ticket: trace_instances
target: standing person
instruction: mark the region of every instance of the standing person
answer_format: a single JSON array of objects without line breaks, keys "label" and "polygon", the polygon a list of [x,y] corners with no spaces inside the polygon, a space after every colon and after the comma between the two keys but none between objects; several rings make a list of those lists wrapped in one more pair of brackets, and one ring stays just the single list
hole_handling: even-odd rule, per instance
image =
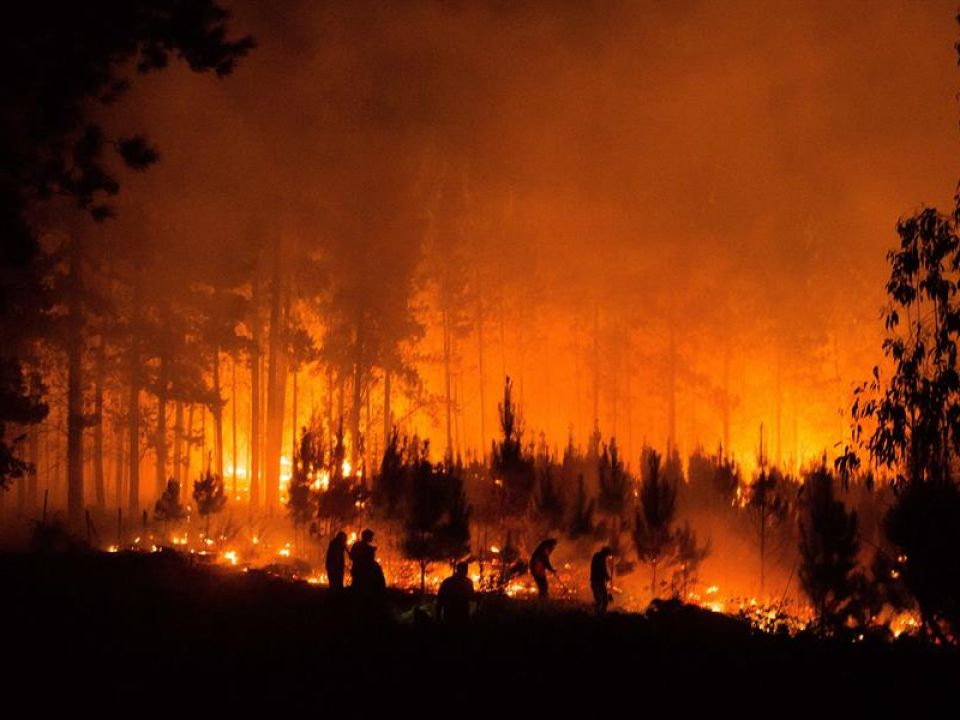
[{"label": "standing person", "polygon": [[337,591],[342,590],[344,586],[345,562],[345,557],[347,550],[347,534],[343,531],[339,531],[330,542],[326,554],[326,570],[330,589]]},{"label": "standing person", "polygon": [[557,544],[557,540],[552,538],[547,538],[538,545],[531,556],[530,565],[530,571],[533,576],[537,586],[540,598],[545,599],[548,595],[547,571],[557,574],[550,561],[550,556]]},{"label": "standing person", "polygon": [[472,580],[468,576],[468,562],[460,562],[456,564],[454,574],[443,581],[440,586],[436,600],[436,615],[438,620],[448,625],[461,627],[468,624],[470,617],[470,601],[474,599],[475,593]]},{"label": "standing person", "polygon": [[359,540],[354,543],[349,552],[351,563],[351,587],[362,592],[367,592],[376,587],[378,580],[377,575],[378,565],[375,559],[376,548],[373,544],[374,532],[369,529],[364,529]]},{"label": "standing person", "polygon": [[598,616],[604,615],[611,598],[609,590],[610,574],[607,560],[614,554],[609,546],[604,546],[592,556],[590,568],[590,583],[595,603],[596,612]]}]

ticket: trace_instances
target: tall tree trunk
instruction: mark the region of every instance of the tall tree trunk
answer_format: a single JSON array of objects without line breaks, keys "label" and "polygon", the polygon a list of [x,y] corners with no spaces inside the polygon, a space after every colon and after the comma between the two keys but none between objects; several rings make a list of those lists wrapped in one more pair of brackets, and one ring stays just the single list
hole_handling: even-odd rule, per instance
[{"label": "tall tree trunk", "polygon": [[572,435],[578,439],[578,443],[580,437],[579,433],[582,429],[581,396],[581,365],[578,322],[574,321],[574,357],[575,389],[575,421],[578,426]]},{"label": "tall tree trunk", "polygon": [[476,315],[478,343],[478,369],[480,416],[480,421],[479,425],[480,433],[480,459],[484,464],[487,458],[486,445],[487,440],[486,425],[486,406],[484,360],[483,312],[482,303],[478,295]]},{"label": "tall tree trunk", "polygon": [[235,351],[232,357],[231,392],[231,422],[232,426],[231,430],[232,450],[232,498],[237,499],[238,450],[238,444],[237,431],[238,427],[237,418],[237,367],[239,356],[239,351]]},{"label": "tall tree trunk", "polygon": [[334,376],[334,370],[332,364],[327,366],[327,389],[328,393],[327,400],[327,432],[326,447],[331,449],[333,444],[334,410],[334,397],[335,393]]},{"label": "tall tree trunk", "polygon": [[118,413],[114,429],[114,448],[115,456],[114,479],[114,494],[115,504],[119,511],[123,503],[125,470],[124,457],[124,424],[122,420],[122,396],[118,395],[116,399],[118,406]]},{"label": "tall tree trunk", "polygon": [[83,282],[82,271],[82,251],[79,239],[74,238],[71,243],[69,278],[67,357],[68,361],[67,424],[67,475],[68,479],[67,504],[69,524],[74,531],[82,528],[84,517],[84,473],[83,432],[85,420],[83,402],[83,373],[84,327],[82,293]]},{"label": "tall tree trunk", "polygon": [[261,292],[259,274],[254,278],[253,292],[252,323],[251,321],[252,339],[250,351],[251,393],[250,466],[250,504],[251,510],[259,509],[260,491],[260,432],[261,420],[260,416],[261,402],[260,382],[261,366],[260,352],[261,330],[259,317]]},{"label": "tall tree trunk", "polygon": [[37,507],[38,477],[40,458],[40,425],[36,425],[30,430],[28,442],[31,467],[26,479],[26,493],[24,513],[32,516]]},{"label": "tall tree trunk", "polygon": [[775,463],[778,467],[782,467],[782,362],[781,353],[777,352],[776,377],[775,413],[776,429]]},{"label": "tall tree trunk", "polygon": [[223,440],[223,403],[221,391],[220,372],[220,350],[218,345],[215,349],[213,356],[213,366],[212,370],[215,401],[212,407],[212,411],[214,423],[214,452],[216,472],[222,480],[224,467],[223,462],[224,457]]},{"label": "tall tree trunk", "polygon": [[194,433],[194,427],[195,405],[190,403],[188,409],[186,431],[186,451],[184,454],[183,479],[184,486],[190,487],[192,479],[192,455],[194,446],[196,443]]},{"label": "tall tree trunk", "polygon": [[383,449],[385,450],[389,442],[392,431],[391,396],[391,373],[389,368],[385,368],[384,373],[384,398],[383,421]]},{"label": "tall tree trunk", "polygon": [[[16,481],[16,512],[18,517],[24,517],[26,507],[27,485],[28,479],[30,475],[30,470],[28,469],[24,476]],[[28,446],[26,459],[28,463],[32,461],[29,453],[29,448]],[[25,429],[29,436],[31,430]],[[0,489],[0,493],[4,492]]]},{"label": "tall tree trunk", "polygon": [[291,474],[295,468],[293,464],[297,455],[297,437],[298,433],[297,424],[298,402],[298,375],[296,366],[294,366],[292,373],[292,396],[291,419]]},{"label": "tall tree trunk", "polygon": [[104,468],[104,390],[106,371],[106,362],[105,339],[101,333],[96,352],[96,368],[94,410],[95,420],[93,431],[93,453],[95,492],[96,505],[101,511],[106,507]]},{"label": "tall tree trunk", "polygon": [[267,395],[267,420],[265,456],[265,506],[270,513],[278,507],[279,499],[283,425],[284,421],[285,388],[287,371],[285,319],[283,315],[284,297],[283,276],[281,272],[281,243],[276,243],[275,249],[271,296],[270,335],[268,347],[269,351],[269,365]]},{"label": "tall tree trunk", "polygon": [[203,473],[208,469],[210,464],[207,453],[206,442],[206,405],[201,403],[200,408],[200,472]]},{"label": "tall tree trunk", "polygon": [[599,415],[600,373],[599,369],[600,363],[599,340],[599,307],[595,305],[594,320],[593,345],[593,422],[595,428],[599,427]]},{"label": "tall tree trunk", "polygon": [[66,507],[66,498],[64,493],[63,472],[65,464],[62,459],[64,455],[63,439],[67,433],[66,420],[66,402],[60,401],[57,406],[56,431],[54,437],[54,472],[51,480],[52,484],[51,502],[62,507]]},{"label": "tall tree trunk", "polygon": [[183,479],[182,475],[183,465],[183,400],[177,399],[174,404],[175,419],[174,423],[173,462],[173,477],[175,482],[183,489]]},{"label": "tall tree trunk", "polygon": [[667,438],[668,452],[672,453],[676,448],[676,345],[675,332],[672,325],[669,333],[668,366],[668,377],[667,398],[668,406],[667,421],[668,425],[667,432]]},{"label": "tall tree trunk", "polygon": [[165,348],[161,350],[157,391],[157,424],[154,442],[156,466],[155,471],[155,497],[160,497],[165,490],[167,479],[167,432],[166,411],[168,402],[169,380],[169,362]]},{"label": "tall tree trunk", "polygon": [[372,445],[371,438],[371,387],[368,383],[364,393],[365,407],[365,423],[364,430],[363,461],[364,477],[368,477],[371,460]]},{"label": "tall tree trunk", "polygon": [[[337,374],[338,396],[337,400],[338,404],[338,415],[336,424],[337,428],[341,428],[344,419],[345,411],[345,395],[346,375],[342,370],[338,370]],[[336,433],[337,429],[333,432]]]},{"label": "tall tree trunk", "polygon": [[139,514],[139,459],[140,408],[139,404],[141,387],[140,325],[142,321],[141,294],[142,292],[140,270],[138,265],[134,272],[131,315],[131,340],[129,356],[128,442],[129,452],[129,498],[128,502],[131,518]]},{"label": "tall tree trunk", "polygon": [[632,373],[628,360],[628,364],[625,375],[626,389],[626,395],[625,400],[626,404],[627,438],[627,450],[626,454],[627,458],[633,458],[635,449],[633,431],[632,408],[632,396],[631,379]]},{"label": "tall tree trunk", "polygon": [[362,383],[363,369],[361,361],[358,357],[353,366],[352,395],[350,414],[350,423],[349,428],[351,437],[349,458],[351,469],[355,472],[357,467],[361,442],[360,429],[360,422],[362,395]]},{"label": "tall tree trunk", "polygon": [[444,364],[445,395],[446,405],[446,455],[449,459],[453,457],[452,407],[450,359],[451,353],[451,342],[448,313],[444,308],[442,315],[443,344]]},{"label": "tall tree trunk", "polygon": [[731,449],[730,445],[731,441],[730,433],[731,427],[731,402],[730,379],[730,353],[729,344],[725,343],[723,358],[723,385],[722,408],[723,457],[727,458],[731,457]]}]

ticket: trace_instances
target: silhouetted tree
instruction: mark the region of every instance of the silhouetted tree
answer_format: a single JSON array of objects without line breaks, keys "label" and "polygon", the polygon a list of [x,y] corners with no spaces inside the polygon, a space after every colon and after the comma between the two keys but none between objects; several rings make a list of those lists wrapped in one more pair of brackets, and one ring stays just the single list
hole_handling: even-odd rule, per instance
[{"label": "silhouetted tree", "polygon": [[492,473],[501,493],[503,515],[509,517],[519,517],[524,515],[529,509],[535,482],[534,464],[533,459],[524,452],[522,445],[523,423],[516,405],[512,399],[512,382],[508,376],[505,381],[503,402],[498,406],[502,436],[501,441],[493,443],[492,454]]},{"label": "silhouetted tree", "polygon": [[534,501],[537,514],[543,525],[545,532],[562,529],[566,511],[566,502],[556,478],[555,465],[547,461],[537,468],[537,485]]},{"label": "silhouetted tree", "polygon": [[641,461],[640,507],[637,511],[634,528],[634,542],[639,561],[650,565],[652,574],[651,589],[653,596],[657,597],[657,567],[668,565],[672,562],[675,550],[675,537],[672,525],[676,510],[677,485],[666,477],[661,466],[661,455],[652,449],[645,447]]},{"label": "silhouetted tree", "polygon": [[597,464],[598,491],[597,504],[598,510],[603,514],[614,520],[620,520],[626,512],[631,490],[631,479],[625,468],[617,446],[616,439],[612,437],[608,445],[604,445]]},{"label": "silhouetted tree", "polygon": [[185,506],[181,503],[181,490],[180,483],[173,479],[169,479],[163,493],[154,504],[154,519],[164,523],[179,521],[186,517],[187,513]]},{"label": "silhouetted tree", "polygon": [[327,489],[321,489],[318,500],[317,515],[319,520],[328,522],[331,526],[344,527],[360,514],[360,506],[362,502],[362,488],[356,477],[344,474],[344,464],[346,452],[342,420],[334,436],[334,443],[329,454],[327,469],[329,480]]},{"label": "silhouetted tree", "polygon": [[[960,547],[960,494],[954,472],[960,447],[960,377],[957,366],[960,331],[960,280],[956,277],[960,262],[960,238],[956,232],[960,216],[960,195],[955,210],[949,218],[929,207],[897,223],[900,245],[886,255],[892,270],[886,288],[890,301],[883,317],[887,334],[881,347],[894,368],[888,379],[877,366],[871,380],[856,388],[852,409],[852,445],[836,462],[843,479],[860,466],[855,450],[865,447],[873,464],[892,473],[897,499],[883,523],[888,537],[904,558],[903,581],[918,602],[925,630],[943,638],[945,625],[956,636],[960,627],[960,570],[955,548]],[[863,436],[865,425],[872,430]]]},{"label": "silhouetted tree", "polygon": [[821,633],[838,626],[845,618],[854,588],[852,575],[856,567],[859,548],[857,514],[847,511],[843,503],[834,497],[834,477],[823,463],[805,476],[801,499],[799,580],[802,588],[815,608]]},{"label": "silhouetted tree", "polygon": [[209,530],[210,516],[218,513],[223,510],[226,504],[227,498],[224,492],[224,484],[220,475],[213,473],[208,463],[208,468],[198,481],[194,481],[193,497],[197,506],[197,512],[205,521],[205,535],[209,537]]},{"label": "silhouetted tree", "polygon": [[696,533],[691,528],[687,521],[683,526],[676,531],[675,538],[676,547],[675,558],[676,568],[673,581],[674,593],[684,601],[687,597],[689,588],[696,584],[700,566],[710,553],[710,543],[709,538],[703,545],[699,544]]},{"label": "silhouetted tree", "polygon": [[763,435],[761,426],[760,449],[760,469],[753,481],[745,490],[746,499],[745,504],[753,522],[759,544],[760,565],[759,570],[760,593],[764,593],[767,551],[771,534],[780,524],[786,516],[787,504],[784,496],[785,490],[785,482],[782,474],[776,467],[768,469],[763,447]]},{"label": "silhouetted tree", "polygon": [[[374,478],[373,493],[373,505],[380,510],[386,519],[397,519],[401,516],[403,509],[403,502],[408,486],[409,475],[408,471],[405,442],[401,442],[398,430],[393,428],[390,434],[382,456],[379,474]],[[415,439],[414,446],[419,443]]]},{"label": "silhouetted tree", "polygon": [[908,590],[917,602],[925,630],[941,640],[951,639],[960,643],[960,560],[957,555],[960,544],[960,492],[954,482],[913,482],[900,489],[896,502],[885,517],[883,524],[887,537],[902,554],[899,558],[899,571]]},{"label": "silhouetted tree", "polygon": [[587,496],[583,474],[577,477],[577,492],[573,501],[567,527],[567,535],[572,539],[576,539],[593,536],[595,530],[594,517],[595,501]]},{"label": "silhouetted tree", "polygon": [[38,375],[31,381],[26,377],[19,359],[12,357],[0,357],[0,420],[0,492],[5,491],[12,480],[23,478],[31,468],[31,464],[24,460],[17,451],[18,446],[25,440],[25,433],[10,433],[9,426],[24,427],[41,422],[47,413],[47,405],[41,401],[43,386]]},{"label": "silhouetted tree", "polygon": [[[112,150],[127,168],[141,171],[156,162],[157,154],[142,135],[109,136],[98,122],[104,107],[116,101],[131,86],[131,76],[164,69],[173,55],[184,60],[192,71],[227,75],[253,45],[251,38],[227,39],[226,29],[227,12],[212,0],[186,4],[170,0],[138,0],[91,4],[38,3],[19,5],[0,31],[0,46],[5,47],[0,80],[0,160],[4,169],[0,183],[0,230],[4,238],[2,282],[4,353],[16,365],[23,350],[23,308],[17,300],[30,294],[40,280],[35,222],[38,206],[53,197],[69,196],[92,220],[103,220],[114,213],[107,199],[117,194],[120,187],[106,154]],[[83,430],[88,422],[83,406],[83,348],[86,320],[84,271],[87,260],[79,240],[74,236],[63,258],[67,266],[65,305],[68,330],[64,335],[68,360],[68,410],[67,415],[68,515],[74,528],[82,522],[84,505],[83,460]],[[7,267],[21,267],[13,282]],[[35,312],[45,303],[36,302]]]},{"label": "silhouetted tree", "polygon": [[315,518],[317,510],[317,493],[313,486],[318,479],[323,466],[323,455],[322,436],[318,430],[303,428],[300,441],[294,459],[287,492],[287,510],[294,525],[295,539],[299,547],[299,536],[301,528]]},{"label": "silhouetted tree", "polygon": [[426,569],[431,562],[444,560],[452,562],[469,551],[469,510],[463,489],[462,472],[457,466],[443,465],[434,468],[426,455],[418,458],[412,468],[410,495],[406,506],[404,552],[406,556],[417,561],[420,568],[421,592],[425,591],[425,579]]}]

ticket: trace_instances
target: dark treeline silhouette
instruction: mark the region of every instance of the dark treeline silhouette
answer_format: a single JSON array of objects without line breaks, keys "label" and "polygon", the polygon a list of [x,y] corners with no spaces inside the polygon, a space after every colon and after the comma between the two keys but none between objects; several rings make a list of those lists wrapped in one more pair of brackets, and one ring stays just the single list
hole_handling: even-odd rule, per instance
[{"label": "dark treeline silhouette", "polygon": [[[1,32],[0,193],[2,356],[0,363],[0,483],[23,475],[29,466],[9,448],[31,434],[46,414],[40,370],[44,352],[52,353],[65,372],[67,509],[70,526],[80,528],[86,505],[84,482],[84,431],[94,427],[95,503],[103,507],[104,395],[108,372],[128,373],[129,390],[127,407],[130,509],[137,513],[139,501],[140,390],[149,389],[159,397],[158,420],[163,427],[167,399],[178,403],[196,389],[187,368],[180,367],[180,344],[192,333],[182,324],[183,310],[172,298],[186,299],[186,275],[161,304],[150,278],[140,272],[151,251],[141,239],[103,238],[101,224],[116,213],[114,199],[120,189],[118,164],[132,171],[144,171],[160,157],[142,134],[108,130],[111,108],[142,75],[163,70],[174,59],[182,60],[192,71],[227,76],[253,45],[251,37],[229,38],[226,11],[212,0],[186,4],[169,0],[105,1],[92,3],[21,3],[12,8]],[[166,433],[156,435],[158,465],[155,498],[166,490]],[[194,342],[217,343],[218,335],[209,325],[191,337]],[[92,365],[96,395],[91,412],[84,398]],[[38,447],[33,440],[27,461],[35,467]],[[142,365],[154,357],[146,373]]]},{"label": "dark treeline silhouette", "polygon": [[[960,194],[949,214],[927,207],[898,222],[899,246],[890,252],[882,363],[854,394],[851,443],[831,469],[826,459],[801,468],[783,461],[779,359],[774,462],[761,424],[755,472],[745,472],[730,452],[730,414],[736,403],[727,378],[721,391],[687,362],[675,325],[684,311],[672,308],[658,364],[665,379],[664,446],[624,444],[623,432],[604,437],[598,420],[603,366],[612,374],[614,418],[621,378],[629,387],[631,342],[612,321],[602,342],[598,306],[593,311],[593,434],[582,448],[571,434],[561,455],[525,424],[521,383],[505,378],[495,441],[487,431],[483,331],[499,307],[503,375],[507,370],[503,299],[508,281],[490,276],[491,267],[510,275],[519,308],[535,307],[531,265],[506,254],[479,266],[476,195],[459,159],[378,158],[376,176],[351,181],[349,203],[320,215],[336,240],[319,252],[285,227],[305,219],[243,217],[244,238],[229,233],[200,244],[172,218],[157,218],[150,207],[125,208],[129,224],[115,223],[124,173],[146,171],[162,158],[143,134],[113,127],[128,122],[113,108],[144,75],[163,71],[176,59],[193,72],[228,76],[254,46],[250,36],[232,37],[226,10],[211,0],[104,0],[88,3],[19,4],[0,32],[0,496],[16,482],[24,518],[39,516],[32,539],[37,551],[105,544],[117,509],[116,549],[131,546],[128,530],[142,522],[145,545],[151,517],[167,531],[201,517],[205,544],[216,544],[233,531],[209,525],[239,498],[239,470],[248,472],[247,515],[279,516],[284,460],[289,460],[286,506],[299,556],[306,527],[318,551],[333,537],[342,561],[341,533],[370,523],[399,555],[417,563],[422,593],[431,564],[480,563],[483,590],[504,591],[550,537],[557,553],[583,565],[601,545],[613,556],[611,587],[643,567],[645,599],[690,601],[708,562],[725,559],[721,526],[755,550],[748,567],[761,602],[780,610],[792,585],[805,593],[817,619],[811,629],[824,636],[884,634],[897,611],[917,612],[925,635],[942,644],[960,639],[960,377],[957,366],[960,331]],[[683,457],[677,441],[678,378],[711,394],[722,415],[724,445],[713,456],[700,447]],[[465,402],[458,347],[473,328],[477,333],[481,451],[464,459],[458,418]],[[409,344],[426,334],[412,301],[418,291],[433,293],[442,351],[424,362],[442,366],[443,392],[425,392]],[[400,392],[417,411],[443,416],[445,455],[434,460],[428,439],[402,433],[391,403]],[[325,382],[324,406],[285,451],[285,423],[300,424],[298,377],[311,364]],[[528,315],[517,313],[518,348],[540,341]],[[48,518],[47,492],[65,496],[66,524]],[[238,419],[237,375],[250,382],[249,417]],[[39,509],[37,470],[43,457],[47,486]],[[240,424],[249,429],[245,463],[238,442]],[[153,463],[152,482],[140,477],[148,457]],[[483,566],[496,563],[500,573],[484,577]],[[496,303],[484,284],[499,284]],[[574,338],[579,383],[580,335]]]}]

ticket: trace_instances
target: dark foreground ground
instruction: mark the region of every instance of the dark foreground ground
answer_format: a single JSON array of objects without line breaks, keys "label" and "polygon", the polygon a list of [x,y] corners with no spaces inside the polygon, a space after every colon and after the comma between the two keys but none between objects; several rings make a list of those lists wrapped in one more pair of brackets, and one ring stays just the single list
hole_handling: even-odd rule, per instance
[{"label": "dark foreground ground", "polygon": [[828,713],[842,702],[868,707],[948,701],[955,712],[960,683],[959,655],[915,641],[843,643],[760,635],[736,620],[685,607],[667,606],[646,616],[613,614],[599,621],[580,610],[489,598],[470,629],[455,633],[414,619],[414,598],[395,593],[385,608],[365,608],[349,596],[334,597],[322,589],[258,574],[189,566],[181,557],[153,555],[0,556],[0,621],[3,627],[1,697],[23,699],[28,707],[50,710],[61,707],[98,715],[156,713],[189,717],[220,711],[325,714],[344,708],[343,716],[442,717],[444,713],[529,718],[582,716],[688,716],[688,711],[736,709],[739,716],[778,716],[811,704]]}]

